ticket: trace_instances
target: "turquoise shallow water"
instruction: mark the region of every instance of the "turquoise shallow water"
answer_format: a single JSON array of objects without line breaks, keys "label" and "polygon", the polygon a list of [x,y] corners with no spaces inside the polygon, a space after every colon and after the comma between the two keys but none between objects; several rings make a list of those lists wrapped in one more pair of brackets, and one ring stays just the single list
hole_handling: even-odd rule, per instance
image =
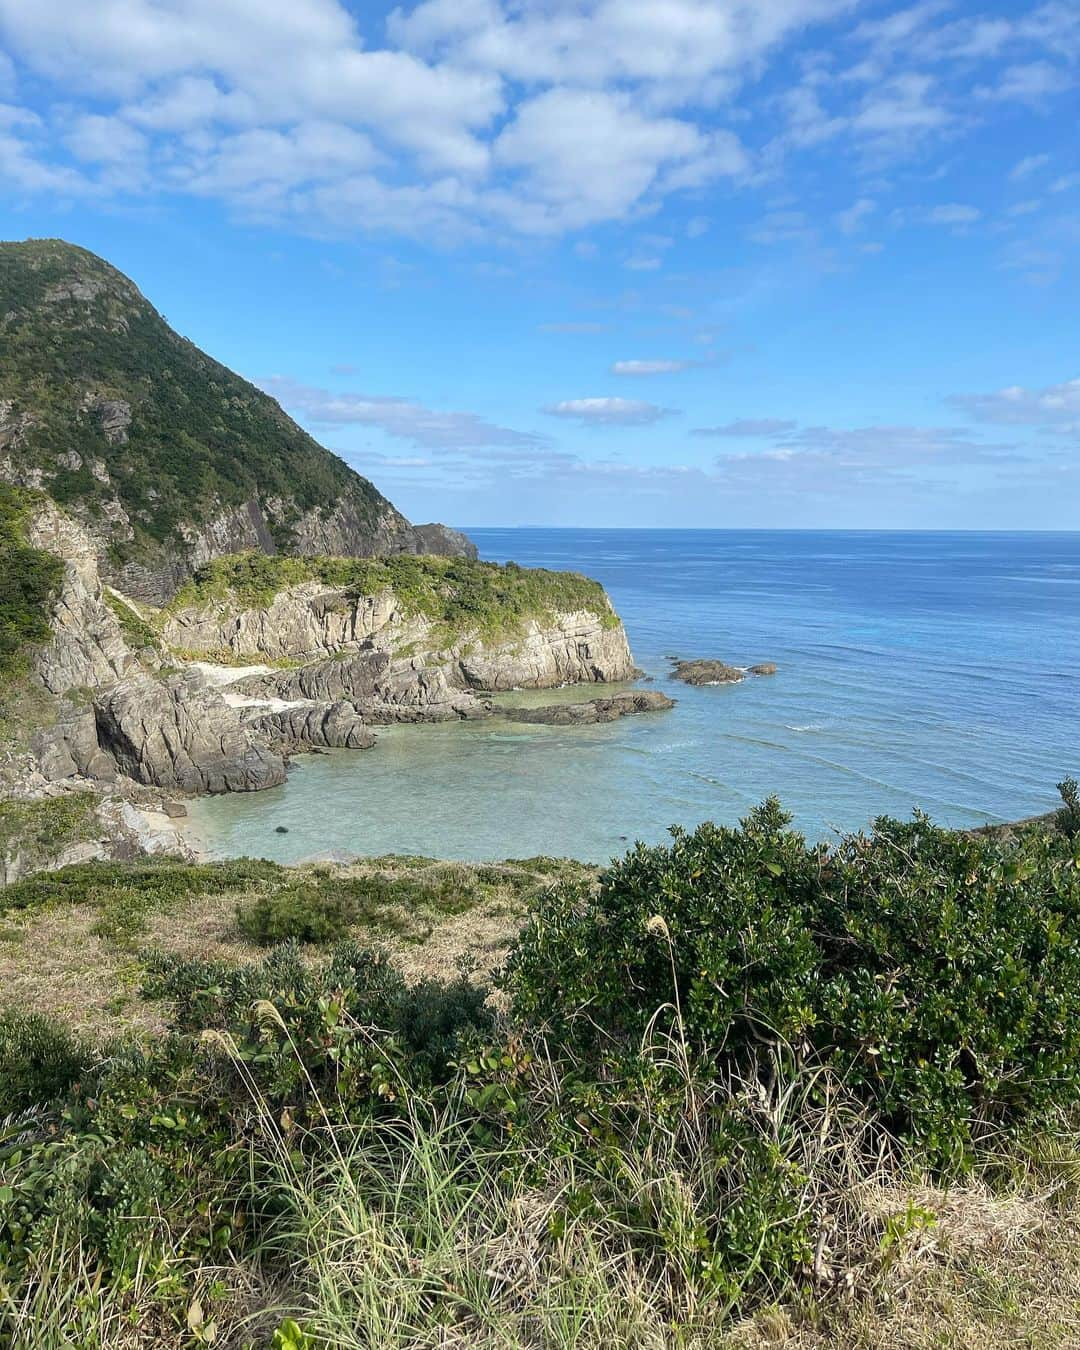
[{"label": "turquoise shallow water", "polygon": [[[216,854],[256,854],[286,862],[328,851],[368,854],[403,852],[464,859],[549,854],[604,860],[635,839],[659,840],[670,824],[736,820],[765,795],[777,792],[807,835],[865,826],[878,813],[906,815],[917,805],[947,824],[967,825],[1034,814],[1055,805],[1055,781],[1080,767],[1080,534],[898,534],[853,532],[472,530],[484,558],[585,571],[605,583],[626,624],[637,662],[680,702],[668,713],[577,729],[489,724],[385,729],[375,751],[300,758],[283,788],[196,802],[193,822]],[[717,657],[739,664],[775,660],[780,674],[729,687],[692,689],[667,679],[671,655]]]}]

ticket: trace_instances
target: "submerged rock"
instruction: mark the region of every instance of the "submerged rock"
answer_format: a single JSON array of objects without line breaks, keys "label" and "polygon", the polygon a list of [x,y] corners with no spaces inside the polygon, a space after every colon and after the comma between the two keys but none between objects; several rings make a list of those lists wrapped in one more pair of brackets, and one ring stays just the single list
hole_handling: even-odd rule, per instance
[{"label": "submerged rock", "polygon": [[675,701],[659,691],[632,691],[580,703],[548,705],[536,708],[496,708],[496,714],[514,722],[557,725],[581,725],[614,721],[627,716],[670,709],[675,706]]}]

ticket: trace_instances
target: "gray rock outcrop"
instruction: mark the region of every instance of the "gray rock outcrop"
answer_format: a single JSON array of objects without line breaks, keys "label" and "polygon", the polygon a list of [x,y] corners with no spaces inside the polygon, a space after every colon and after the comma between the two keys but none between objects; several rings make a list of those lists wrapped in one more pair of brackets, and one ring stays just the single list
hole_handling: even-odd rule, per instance
[{"label": "gray rock outcrop", "polygon": [[110,753],[120,771],[139,783],[196,793],[261,790],[285,782],[285,760],[243,722],[239,710],[229,706],[216,690],[201,687],[181,674],[162,681],[145,675],[126,680],[101,696],[94,704],[99,745]]},{"label": "gray rock outcrop", "polygon": [[38,769],[47,781],[54,783],[77,777],[82,777],[102,782],[112,782],[117,776],[116,761],[99,745],[96,715],[93,708],[63,705],[54,724],[36,730],[31,739],[31,749],[36,758]]},{"label": "gray rock outcrop", "polygon": [[486,705],[468,691],[452,686],[444,669],[413,660],[394,660],[387,651],[367,646],[294,670],[246,679],[235,686],[238,691],[257,697],[274,697],[288,701],[303,700],[331,703],[348,700],[370,724],[467,719],[485,715]]},{"label": "gray rock outcrop", "polygon": [[556,615],[551,626],[543,626],[536,620],[528,621],[521,636],[502,643],[476,645],[454,656],[455,675],[466,688],[491,692],[522,688],[550,688],[579,683],[616,683],[633,678],[635,669],[623,625],[609,625],[601,614],[583,611]]}]

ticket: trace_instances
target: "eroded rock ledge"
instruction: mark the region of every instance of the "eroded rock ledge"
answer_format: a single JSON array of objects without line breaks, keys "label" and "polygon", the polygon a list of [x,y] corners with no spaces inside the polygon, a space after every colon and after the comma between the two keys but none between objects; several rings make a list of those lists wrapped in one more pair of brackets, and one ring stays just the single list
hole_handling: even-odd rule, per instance
[{"label": "eroded rock ledge", "polygon": [[[622,681],[636,674],[624,631],[601,588],[584,578],[435,560],[362,564],[347,560],[225,562],[207,595],[190,586],[188,598],[158,615],[102,587],[93,543],[78,524],[45,500],[35,512],[30,532],[33,544],[65,558],[64,580],[55,605],[52,640],[35,654],[37,677],[54,699],[54,713],[30,740],[34,771],[44,783],[126,783],[187,794],[262,790],[284,783],[289,756],[311,749],[369,749],[378,725],[500,717],[562,726],[595,723],[672,706],[662,694],[636,692],[527,710],[496,706],[487,695],[499,691]],[[236,591],[215,585],[222,575],[265,587],[255,602],[242,603]],[[195,659],[199,656],[263,661],[245,671]],[[289,573],[310,577],[266,593],[265,580]],[[350,585],[329,585],[312,571],[350,578]],[[357,578],[378,581],[368,594],[358,588]]]}]

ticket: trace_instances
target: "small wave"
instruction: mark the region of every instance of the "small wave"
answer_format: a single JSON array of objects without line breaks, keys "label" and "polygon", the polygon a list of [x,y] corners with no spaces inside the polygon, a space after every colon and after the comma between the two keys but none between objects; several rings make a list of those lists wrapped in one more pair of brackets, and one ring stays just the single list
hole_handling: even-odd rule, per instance
[{"label": "small wave", "polygon": [[813,722],[804,724],[784,724],[787,730],[801,734],[805,733],[825,731],[831,724],[828,722]]}]

